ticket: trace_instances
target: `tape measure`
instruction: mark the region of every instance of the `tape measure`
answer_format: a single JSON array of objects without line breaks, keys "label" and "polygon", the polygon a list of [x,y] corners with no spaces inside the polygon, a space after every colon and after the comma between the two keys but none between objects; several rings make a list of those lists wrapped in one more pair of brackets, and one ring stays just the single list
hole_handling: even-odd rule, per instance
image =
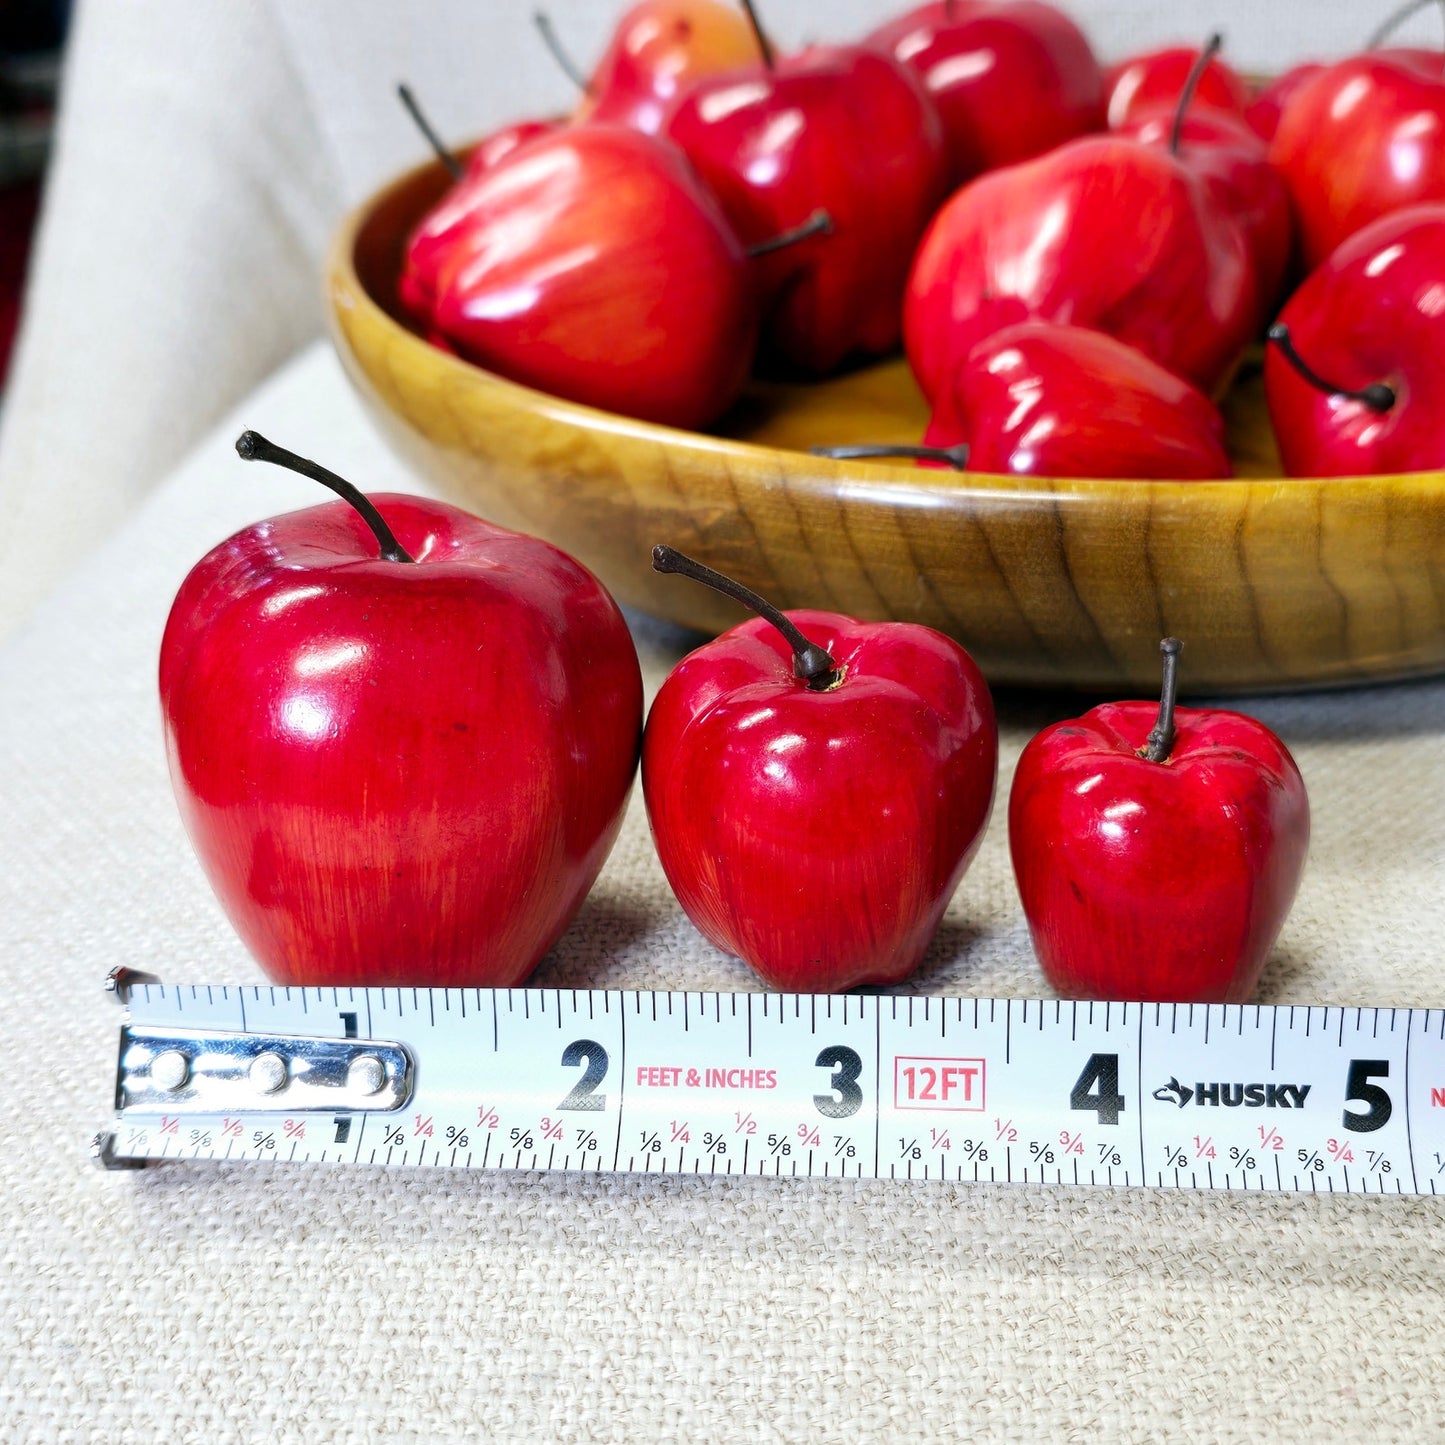
[{"label": "tape measure", "polygon": [[1194,1189],[1432,1195],[1445,1189],[1445,1010],[1237,1005],[1187,1005],[968,998],[539,990],[163,986],[117,969],[109,984],[129,1009],[120,1033],[115,1127],[96,1137],[93,1153],[107,1167],[137,1167],[169,1160],[285,1161],[401,1167],[1010,1182]]}]

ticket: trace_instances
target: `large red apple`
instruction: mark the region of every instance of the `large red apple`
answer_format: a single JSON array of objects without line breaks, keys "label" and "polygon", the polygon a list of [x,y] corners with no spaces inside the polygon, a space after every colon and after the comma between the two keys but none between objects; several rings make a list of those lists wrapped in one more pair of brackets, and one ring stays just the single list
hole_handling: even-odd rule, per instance
[{"label": "large red apple", "polygon": [[1250,997],[1295,896],[1309,844],[1309,806],[1303,780],[1285,745],[1263,723],[1231,711],[1174,709],[1172,664],[1167,668],[1163,705],[1140,702],[1106,704],[1041,731],[1025,748],[1016,770],[1009,805],[1010,848],[1019,892],[1037,956],[1050,983],[1064,996],[1166,1002],[1243,1002]]},{"label": "large red apple", "polygon": [[529,142],[468,186],[455,240],[437,274],[433,324],[460,355],[517,382],[601,409],[692,429],[714,421],[737,397],[749,370],[757,331],[757,300],[747,258],[729,224],[675,145],[620,125],[573,126]]},{"label": "large red apple", "polygon": [[1060,10],[1039,0],[1014,0],[1006,5],[989,0],[930,0],[881,25],[863,42],[907,64],[922,80],[943,121],[955,185],[985,170],[1038,156],[1067,140],[1104,126],[1104,76],[1082,31]]},{"label": "large red apple", "polygon": [[1352,235],[1300,286],[1278,317],[1265,360],[1266,394],[1284,468],[1289,475],[1328,476],[1407,472],[1445,468],[1445,216],[1445,202],[1391,213]]},{"label": "large red apple", "polygon": [[1041,158],[984,175],[961,189],[938,213],[919,247],[905,296],[904,331],[909,361],[930,400],[979,341],[1001,328],[1033,317],[1089,327],[1114,335],[1209,393],[1223,383],[1255,329],[1258,302],[1253,270],[1242,232],[1189,167],[1166,151],[1114,136],[1090,136],[1069,143]]},{"label": "large red apple", "polygon": [[[345,500],[332,502],[249,526],[210,552],[187,576],[172,607],[160,653],[160,690],[171,776],[187,830],[219,900],[246,945],[278,983],[315,985],[513,986],[523,981],[573,917],[612,847],[631,785],[639,741],[642,695],[637,657],[619,610],[595,576],[549,544],[494,526],[444,504],[385,494],[370,508],[377,530]],[[301,461],[249,432],[237,443],[242,455],[294,464]],[[303,461],[299,468],[332,486],[340,480]]]},{"label": "large red apple", "polygon": [[666,121],[664,132],[681,146],[746,245],[755,246],[794,231],[822,210],[830,220],[828,232],[756,258],[755,264],[764,300],[764,341],[769,350],[807,373],[826,374],[852,356],[884,353],[898,344],[902,295],[914,249],[946,189],[946,162],[941,124],[921,86],[905,68],[885,55],[856,47],[819,47],[694,85]]},{"label": "large red apple", "polygon": [[1269,157],[1286,177],[1299,226],[1305,267],[1317,267],[1346,237],[1390,212],[1426,202],[1445,201],[1445,57],[1435,55],[1427,68],[1418,52],[1381,51],[1356,57],[1322,69],[1301,83],[1282,108]]},{"label": "large red apple", "polygon": [[[643,788],[659,858],[681,905],[697,927],[717,946],[744,959],[772,986],[789,991],[832,992],[863,984],[898,982],[916,969],[981,838],[995,787],[997,747],[994,713],[986,682],[966,651],[939,633],[917,625],[865,623],[831,613],[800,610],[783,615],[746,593],[767,615],[733,629],[685,658],[660,689],[648,719],[643,752]],[[657,566],[736,588],[667,548],[656,549]]]}]

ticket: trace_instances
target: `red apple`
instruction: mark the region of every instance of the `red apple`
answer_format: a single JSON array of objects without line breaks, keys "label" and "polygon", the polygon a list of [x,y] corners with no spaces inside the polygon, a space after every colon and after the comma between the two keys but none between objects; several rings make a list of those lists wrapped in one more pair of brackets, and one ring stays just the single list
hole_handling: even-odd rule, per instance
[{"label": "red apple", "polygon": [[940,114],[948,144],[955,185],[983,171],[1040,155],[1066,140],[1102,128],[1104,117],[1104,77],[1085,36],[1061,10],[1037,0],[1014,0],[1006,5],[988,0],[930,0],[887,22],[863,42],[907,64],[921,79]]},{"label": "red apple", "polygon": [[1445,203],[1407,209],[1385,217],[1351,236],[1302,284],[1281,313],[1265,361],[1266,394],[1285,472],[1291,475],[1330,476],[1407,472],[1445,468],[1445,370],[1445,207]]},{"label": "red apple", "polygon": [[1141,109],[1119,132],[1145,144],[1172,150],[1185,165],[1198,175],[1214,201],[1238,222],[1253,259],[1260,317],[1271,315],[1287,271],[1294,246],[1294,227],[1288,189],[1279,171],[1269,162],[1266,144],[1239,116],[1198,105],[1190,108],[1180,121],[1172,109]]},{"label": "red apple", "polygon": [[1288,70],[1263,87],[1252,99],[1245,113],[1245,118],[1251,129],[1267,143],[1273,141],[1283,109],[1301,86],[1324,68],[1321,62],[1307,62]]},{"label": "red apple", "polygon": [[1243,1002],[1250,997],[1298,889],[1309,842],[1309,809],[1304,783],[1285,745],[1262,723],[1232,711],[1173,709],[1173,681],[1178,642],[1167,638],[1164,705],[1136,702],[1106,704],[1044,730],[1026,746],[1016,770],[1009,805],[1010,847],[1018,888],[1036,954],[1051,985],[1066,997],[1173,1002]]},{"label": "red apple", "polygon": [[904,330],[909,359],[926,396],[934,399],[954,368],[981,339],[1006,326],[1032,317],[1091,327],[1116,336],[1208,392],[1222,384],[1254,331],[1257,306],[1252,264],[1239,226],[1211,197],[1196,174],[1165,151],[1113,135],[1071,141],[1044,157],[985,175],[965,186],[938,213],[919,247],[905,297]]},{"label": "red apple", "polygon": [[187,831],[223,907],[243,940],[277,983],[312,985],[512,986],[522,982],[571,920],[606,858],[621,822],[637,756],[642,697],[637,657],[618,607],[588,570],[545,542],[501,529],[444,504],[393,494],[368,501],[332,475],[248,432],[237,443],[240,454],[290,464],[351,497],[251,525],[214,549],[187,576],[172,607],[161,648],[160,689],[171,776]]},{"label": "red apple", "polygon": [[[685,658],[665,681],[648,716],[643,755],[644,793],[659,858],[685,913],[715,945],[742,958],[774,988],[807,992],[836,992],[866,983],[897,983],[915,970],[978,843],[990,810],[996,777],[996,725],[987,685],[969,655],[945,636],[917,625],[864,623],[828,612],[777,613],[749,592],[745,599],[767,615],[733,629]],[[654,553],[659,570],[682,571],[742,596],[734,585],[663,547]]]},{"label": "red apple", "polygon": [[586,87],[586,96],[575,118],[624,124],[649,133],[657,133],[668,108],[698,79],[750,63],[758,58],[757,41],[748,19],[736,4],[718,0],[640,0],[619,20],[608,48]]},{"label": "red apple", "polygon": [[1348,236],[1388,213],[1418,204],[1445,200],[1445,57],[1434,56],[1432,69],[1423,69],[1416,53],[1379,52],[1356,57],[1325,68],[1299,85],[1282,110],[1269,157],[1285,176],[1298,222],[1305,267],[1315,268]]},{"label": "red apple", "polygon": [[940,392],[924,443],[939,449],[966,443],[971,471],[1057,477],[1188,479],[1229,477],[1232,469],[1223,445],[1224,421],[1206,396],[1132,347],[1100,332],[1040,321],[1029,321],[1003,329],[978,344]]},{"label": "red apple", "polygon": [[723,214],[672,143],[623,127],[588,123],[531,141],[468,187],[465,223],[438,273],[433,324],[462,356],[518,382],[585,404],[679,427],[702,427],[726,410],[741,390],[751,361],[757,328],[757,305],[747,258]]},{"label": "red apple", "polygon": [[904,67],[884,55],[854,47],[815,49],[695,84],[667,119],[664,132],[681,146],[746,245],[755,246],[796,229],[821,210],[831,219],[829,232],[759,257],[755,263],[763,296],[765,345],[787,363],[813,375],[831,372],[851,356],[884,353],[898,345],[902,293],[915,246],[946,189],[946,164],[941,124],[921,87]]},{"label": "red apple", "polygon": [[[1113,68],[1107,78],[1107,124],[1112,129],[1122,128],[1142,110],[1175,104],[1199,54],[1198,48],[1171,47],[1135,56]],[[1241,77],[1220,59],[1212,56],[1199,80],[1196,97],[1203,106],[1244,116],[1250,102],[1249,88]]]}]

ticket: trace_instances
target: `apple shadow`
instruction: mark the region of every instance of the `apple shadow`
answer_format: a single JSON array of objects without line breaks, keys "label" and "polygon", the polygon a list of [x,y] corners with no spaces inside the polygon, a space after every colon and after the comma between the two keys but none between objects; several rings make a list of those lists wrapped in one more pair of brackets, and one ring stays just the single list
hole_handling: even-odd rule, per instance
[{"label": "apple shadow", "polygon": [[656,915],[644,902],[593,891],[566,930],[549,951],[527,983],[529,988],[581,987],[607,987],[606,975],[617,968],[618,960],[658,925]]},{"label": "apple shadow", "polygon": [[1288,949],[1274,952],[1267,962],[1251,1001],[1264,1005],[1286,1003],[1292,1000],[1306,999],[1310,996],[1308,982],[1312,971],[1310,962],[1306,957]]}]

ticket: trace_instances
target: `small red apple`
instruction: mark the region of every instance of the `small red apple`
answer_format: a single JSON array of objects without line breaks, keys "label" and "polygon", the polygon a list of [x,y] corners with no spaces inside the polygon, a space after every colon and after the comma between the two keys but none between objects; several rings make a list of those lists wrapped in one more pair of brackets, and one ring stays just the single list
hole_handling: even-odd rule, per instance
[{"label": "small red apple", "polygon": [[1131,344],[1160,364],[1210,393],[1224,381],[1256,328],[1257,304],[1253,269],[1240,227],[1210,195],[1195,172],[1167,151],[1108,134],[1077,139],[1036,160],[990,173],[964,186],[937,214],[917,251],[905,298],[904,331],[909,360],[925,394],[932,400],[977,343],[1003,327],[1034,317],[1093,328]]},{"label": "small red apple", "polygon": [[661,546],[653,565],[708,582],[763,613],[689,655],[669,674],[651,709],[644,739],[643,788],[655,843],[667,878],[689,918],[717,946],[744,959],[769,985],[791,991],[832,993],[866,983],[896,983],[916,970],[982,834],[991,807],[997,762],[996,726],[987,684],[966,651],[939,633],[913,624],[865,623],[823,611],[776,612],[753,593]]},{"label": "small red apple", "polygon": [[1285,472],[1297,476],[1341,476],[1445,469],[1445,369],[1445,203],[1406,209],[1386,216],[1349,237],[1295,292],[1271,330],[1265,365],[1266,394]]},{"label": "small red apple", "polygon": [[1173,1002],[1243,1002],[1250,997],[1295,896],[1309,845],[1309,808],[1304,782],[1285,745],[1262,723],[1235,712],[1174,708],[1178,641],[1164,640],[1165,684],[1160,706],[1141,702],[1106,704],[1044,730],[1026,746],[1016,770],[1009,805],[1009,840],[1015,876],[1036,954],[1050,984],[1066,997]]},{"label": "small red apple", "polygon": [[1005,5],[990,0],[928,0],[880,26],[863,42],[909,66],[920,78],[938,110],[947,138],[954,185],[983,171],[1035,157],[1076,136],[1101,129],[1104,121],[1104,76],[1082,31],[1060,10],[1039,0],[1013,0]]},{"label": "small red apple", "polygon": [[160,652],[160,690],[172,782],[187,830],[219,900],[243,941],[277,983],[313,985],[511,986],[522,983],[567,925],[599,872],[620,826],[637,758],[642,702],[640,670],[625,621],[602,585],[581,565],[545,542],[504,530],[441,503],[400,495],[367,499],[335,475],[248,432],[236,444],[241,456],[289,465],[347,498],[248,526],[203,558],[184,580],[171,610]]},{"label": "small red apple", "polygon": [[[1171,47],[1136,56],[1113,68],[1107,78],[1107,125],[1112,129],[1122,128],[1143,110],[1174,105],[1198,58],[1198,48]],[[1203,106],[1243,116],[1251,103],[1248,86],[1234,70],[1216,56],[1212,56],[1198,82],[1197,97]]]}]

